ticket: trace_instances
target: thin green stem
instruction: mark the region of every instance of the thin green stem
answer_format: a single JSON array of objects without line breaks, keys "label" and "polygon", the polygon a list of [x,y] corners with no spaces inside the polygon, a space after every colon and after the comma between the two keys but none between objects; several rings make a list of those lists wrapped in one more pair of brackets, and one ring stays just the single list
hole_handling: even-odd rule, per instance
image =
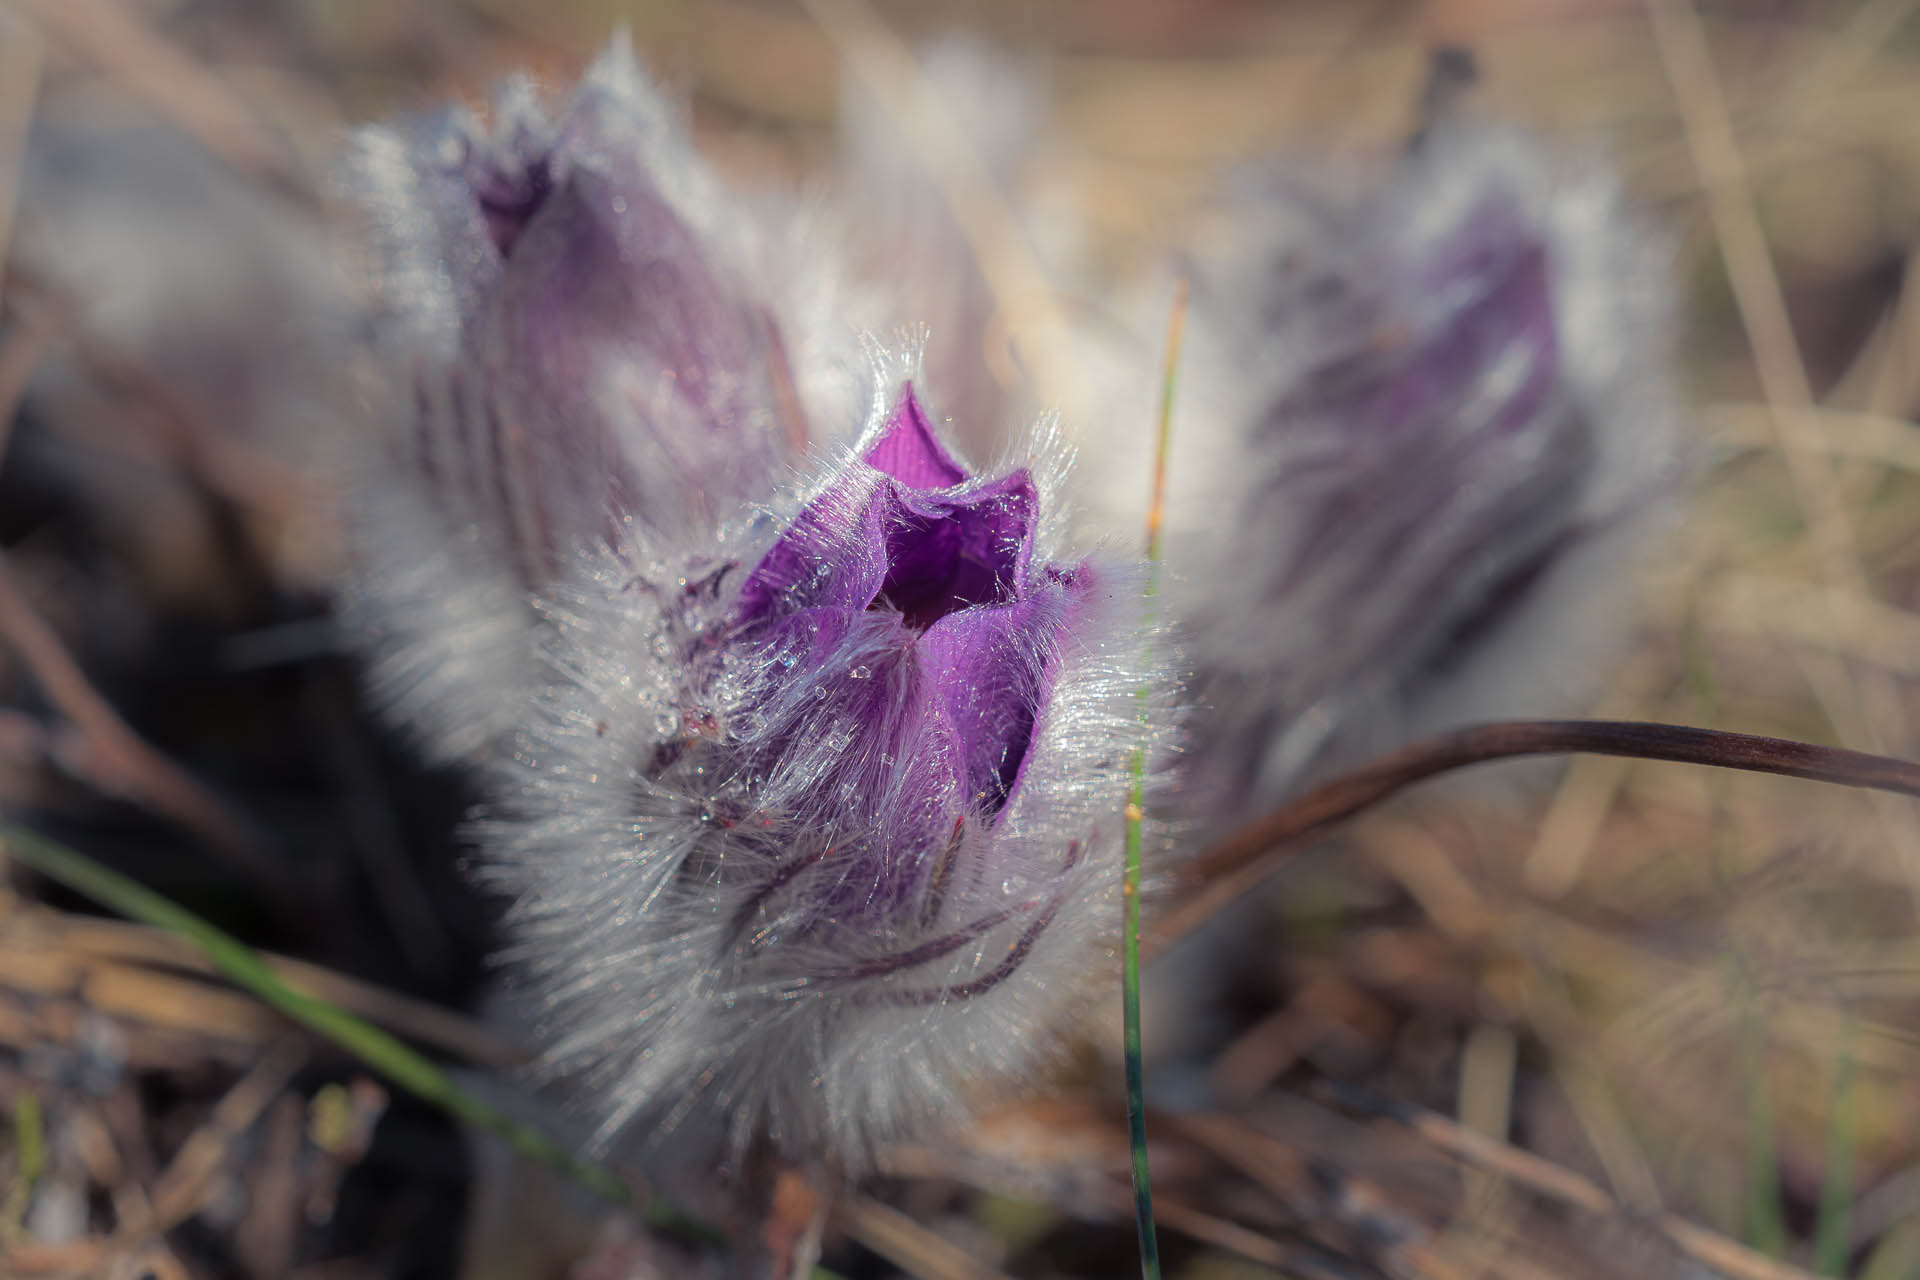
[{"label": "thin green stem", "polygon": [[[441,1108],[464,1123],[499,1136],[523,1156],[553,1168],[614,1204],[635,1207],[650,1225],[713,1245],[730,1246],[727,1235],[651,1197],[636,1202],[631,1186],[611,1169],[577,1157],[555,1140],[507,1116],[465,1090],[435,1064],[389,1034],[346,1011],[288,985],[254,951],[230,935],[160,895],[78,853],[11,824],[0,821],[0,848],[24,865],[122,915],[168,931],[198,946],[228,979],[296,1023],[346,1049],[400,1087]],[[843,1280],[838,1273],[817,1265],[810,1270],[810,1280]]]},{"label": "thin green stem", "polygon": [[1140,999],[1140,892],[1143,840],[1145,748],[1135,749],[1132,762],[1133,778],[1126,812],[1124,881],[1124,963],[1123,978],[1125,1070],[1132,1177],[1143,1276],[1148,1280],[1158,1280],[1161,1274],[1150,1181],[1146,1135]]},{"label": "thin green stem", "polygon": [[1172,434],[1172,419],[1177,390],[1177,374],[1189,296],[1188,282],[1183,277],[1177,282],[1170,318],[1158,416],[1155,463],[1147,520],[1146,557],[1152,567],[1148,586],[1149,620],[1153,615],[1152,599],[1157,585],[1157,574],[1160,561],[1165,510],[1166,482]]},{"label": "thin green stem", "polygon": [[[1142,1273],[1146,1280],[1160,1280],[1161,1270],[1151,1192],[1146,1135],[1140,999],[1141,980],[1140,913],[1147,748],[1151,717],[1151,691],[1143,686],[1136,694],[1142,739],[1132,754],[1130,787],[1126,809],[1123,886],[1123,994],[1124,1050],[1132,1176]],[[1167,468],[1178,366],[1188,295],[1185,279],[1177,283],[1170,321],[1159,411],[1153,484],[1147,520],[1146,553],[1150,570],[1146,588],[1146,622],[1150,631],[1155,619]]]},{"label": "thin green stem", "polygon": [[1764,1011],[1750,989],[1745,991],[1742,1055],[1748,1095],[1745,1228],[1746,1243],[1757,1251],[1775,1259],[1786,1256],[1787,1233],[1783,1217],[1770,1084],[1767,1068],[1767,1042]]},{"label": "thin green stem", "polygon": [[[634,1200],[628,1183],[607,1168],[578,1158],[552,1139],[515,1121],[459,1087],[447,1073],[400,1040],[344,1010],[286,984],[258,954],[228,934],[162,896],[80,854],[11,824],[0,823],[0,840],[17,861],[123,915],[175,934],[200,948],[224,976],[294,1022],[346,1049],[403,1089],[442,1108],[465,1123],[498,1135],[524,1156],[551,1166],[612,1202],[626,1205]],[[690,1225],[665,1205],[650,1200],[639,1207],[653,1224],[685,1229]]]},{"label": "thin green stem", "polygon": [[1835,1072],[1830,1105],[1826,1162],[1815,1234],[1812,1269],[1818,1276],[1845,1276],[1851,1245],[1851,1212],[1854,1188],[1854,1167],[1858,1122],[1853,1090],[1857,1025],[1853,1012],[1846,1013],[1836,1051]]}]

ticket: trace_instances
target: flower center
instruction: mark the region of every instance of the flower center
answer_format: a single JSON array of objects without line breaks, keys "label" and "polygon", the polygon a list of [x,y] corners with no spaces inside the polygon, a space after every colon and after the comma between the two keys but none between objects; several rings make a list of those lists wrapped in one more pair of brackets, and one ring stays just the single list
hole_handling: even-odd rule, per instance
[{"label": "flower center", "polygon": [[474,187],[476,199],[491,239],[502,258],[509,257],[521,233],[544,202],[553,187],[549,162],[542,159],[517,171],[495,168],[475,178]]},{"label": "flower center", "polygon": [[898,612],[909,629],[921,634],[946,616],[971,607],[1011,603],[1018,593],[1024,532],[1031,522],[1032,492],[1023,486],[979,504],[934,511],[906,510],[890,525],[886,537],[886,573],[868,609]]}]

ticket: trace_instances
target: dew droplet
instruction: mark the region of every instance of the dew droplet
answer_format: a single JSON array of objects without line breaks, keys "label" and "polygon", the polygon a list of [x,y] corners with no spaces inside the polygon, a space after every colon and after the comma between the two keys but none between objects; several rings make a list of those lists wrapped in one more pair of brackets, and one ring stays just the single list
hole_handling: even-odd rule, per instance
[{"label": "dew droplet", "polygon": [[665,737],[675,734],[680,726],[680,719],[676,713],[669,711],[662,711],[656,715],[654,722],[654,728],[657,735]]},{"label": "dew droplet", "polygon": [[859,680],[868,678],[872,675],[870,667],[863,665],[856,665],[847,672],[849,678]]}]

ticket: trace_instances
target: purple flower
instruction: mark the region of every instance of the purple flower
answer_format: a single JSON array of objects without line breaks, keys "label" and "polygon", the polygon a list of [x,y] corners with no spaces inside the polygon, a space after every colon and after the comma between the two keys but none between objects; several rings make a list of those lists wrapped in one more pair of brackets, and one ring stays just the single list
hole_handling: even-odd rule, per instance
[{"label": "purple flower", "polygon": [[623,46],[616,44],[596,64],[563,110],[550,119],[526,81],[512,81],[495,97],[491,130],[456,111],[408,128],[369,128],[356,140],[352,184],[368,216],[379,339],[394,389],[386,451],[364,484],[358,520],[364,573],[356,618],[383,657],[376,678],[442,755],[468,755],[498,738],[531,679],[528,594],[568,575],[581,546],[614,544],[630,522],[683,535],[735,517],[798,460],[816,414],[831,424],[856,412],[853,345],[817,335],[841,330],[811,321],[836,293],[829,269],[811,270],[796,228],[749,214],[707,173]]},{"label": "purple flower", "polygon": [[858,1168],[877,1144],[943,1118],[1044,1063],[1093,975],[1111,976],[1127,769],[1143,734],[1137,709],[1164,707],[1166,680],[1148,660],[1143,578],[1135,568],[1058,550],[1065,454],[1050,426],[1011,446],[1005,464],[976,476],[946,448],[910,386],[917,364],[870,348],[871,387],[843,388],[834,289],[782,264],[811,257],[763,215],[745,218],[714,187],[622,53],[606,55],[552,122],[520,86],[502,93],[490,133],[458,118],[415,134],[372,130],[359,145],[360,187],[379,233],[385,341],[400,384],[389,463],[361,492],[363,571],[351,599],[382,688],[441,754],[478,757],[487,804],[474,829],[482,872],[513,896],[512,937],[549,1067],[598,1118],[603,1142],[637,1129],[659,1153],[694,1159],[771,1142],[791,1156]]},{"label": "purple flower", "polygon": [[1551,712],[1605,645],[1595,606],[1608,599],[1625,533],[1670,490],[1675,452],[1664,355],[1665,310],[1658,253],[1626,218],[1604,172],[1557,165],[1519,137],[1445,118],[1424,135],[1383,184],[1342,199],[1302,190],[1277,172],[1252,181],[1244,217],[1252,243],[1210,263],[1196,298],[1196,331],[1210,403],[1192,414],[1213,453],[1198,467],[1212,502],[1232,508],[1226,539],[1188,540],[1192,631],[1211,724],[1200,732],[1214,780],[1239,797],[1273,799],[1311,765],[1391,746],[1406,735],[1472,719]]},{"label": "purple flower", "polygon": [[[798,814],[805,826],[844,848],[880,839],[854,879],[833,884],[825,909],[888,925],[892,911],[941,890],[939,856],[967,822],[992,824],[1015,793],[1057,660],[1057,649],[1095,589],[1092,567],[1033,563],[1039,500],[1031,475],[1021,469],[979,484],[943,449],[909,387],[880,437],[861,458],[870,472],[844,479],[807,507],[744,581],[735,612],[740,639],[767,648],[791,675],[766,692],[763,708],[780,726],[758,737],[772,771],[808,736],[847,724],[855,735],[818,790],[830,800]],[[887,811],[847,816],[831,798],[848,792],[879,795]],[[900,773],[897,782],[848,774],[871,763]],[[858,658],[842,672],[837,665],[850,649]]]},{"label": "purple flower", "polygon": [[1162,693],[1165,681],[1143,666],[1141,579],[1125,566],[1055,559],[1047,545],[1056,446],[1044,435],[1029,448],[1030,464],[976,477],[945,450],[909,386],[902,388],[856,452],[774,529],[674,562],[649,547],[611,556],[599,580],[555,602],[566,639],[552,650],[566,673],[518,748],[517,813],[489,830],[494,871],[521,900],[515,926],[549,1012],[555,1068],[590,1083],[608,1139],[644,1116],[656,1141],[699,1153],[704,1125],[740,1151],[763,1135],[790,1154],[859,1166],[878,1142],[939,1118],[1044,1060],[1111,937],[1136,693]]}]

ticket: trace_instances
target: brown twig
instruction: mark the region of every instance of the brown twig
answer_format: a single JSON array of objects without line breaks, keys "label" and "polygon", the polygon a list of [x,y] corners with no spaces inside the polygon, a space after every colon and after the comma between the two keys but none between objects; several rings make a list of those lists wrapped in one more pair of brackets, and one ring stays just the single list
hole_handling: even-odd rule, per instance
[{"label": "brown twig", "polygon": [[[1059,1213],[1087,1221],[1124,1221],[1133,1215],[1133,1193],[1126,1169],[1127,1135],[1101,1118],[1087,1115],[1072,1118],[1089,1126],[1093,1136],[1078,1129],[1052,1131],[1044,1118],[1035,1120],[1035,1145],[957,1151],[950,1146],[903,1146],[890,1149],[882,1163],[887,1176],[956,1182],[986,1194],[1048,1205]],[[1190,1239],[1306,1280],[1352,1279],[1375,1272],[1359,1272],[1301,1242],[1276,1238],[1219,1215],[1217,1204],[1203,1210],[1191,1202],[1155,1192],[1156,1216],[1161,1226]],[[1103,1154],[1091,1154],[1088,1140]]]},{"label": "brown twig", "polygon": [[1283,845],[1352,817],[1417,782],[1463,767],[1525,756],[1580,753],[1707,765],[1800,778],[1920,797],[1920,763],[1795,741],[1693,727],[1634,721],[1509,721],[1468,727],[1418,741],[1312,788],[1247,825],[1199,856],[1184,873],[1197,890],[1160,922],[1153,940],[1160,947],[1185,933],[1270,872]]},{"label": "brown twig", "polygon": [[1746,176],[1744,162],[1698,14],[1689,0],[1644,0],[1657,48],[1669,75],[1684,132],[1708,198],[1708,211],[1727,269],[1765,399],[1773,413],[1776,436],[1824,578],[1828,585],[1857,587],[1862,580],[1852,522],[1832,479],[1830,463],[1820,448],[1819,431],[1806,414],[1817,403],[1793,330],[1784,294]]},{"label": "brown twig", "polygon": [[214,1174],[233,1156],[234,1145],[275,1100],[307,1059],[306,1042],[291,1038],[269,1049],[243,1078],[217,1103],[208,1119],[184,1142],[152,1192],[153,1217],[150,1221],[121,1224],[115,1238],[129,1243],[168,1231],[200,1208]]},{"label": "brown twig", "polygon": [[285,878],[262,854],[259,841],[249,824],[230,811],[212,792],[141,738],[96,690],[50,626],[37,614],[15,581],[4,556],[0,554],[0,639],[12,647],[32,672],[50,702],[87,736],[104,769],[138,799],[202,837],[210,847],[254,880],[273,883]]},{"label": "brown twig", "polygon": [[1784,119],[1791,121],[1797,116],[1814,112],[1841,88],[1857,77],[1910,17],[1915,7],[1915,0],[1866,0],[1849,16],[1843,29],[1824,45],[1819,54],[1796,79],[1783,96],[1778,109]]},{"label": "brown twig", "polygon": [[832,1216],[841,1228],[867,1248],[911,1274],[933,1280],[1009,1280],[1003,1272],[979,1260],[900,1211],[869,1196],[853,1194],[836,1203]]},{"label": "brown twig", "polygon": [[[1318,1255],[1307,1247],[1273,1238],[1197,1207],[1190,1201],[1166,1195],[1156,1195],[1156,1216],[1165,1227],[1207,1245],[1303,1280],[1356,1280],[1359,1276],[1375,1274],[1356,1270],[1348,1260]],[[1131,1187],[1123,1188],[1117,1180],[1110,1183],[1114,1191],[1125,1193],[1128,1208],[1131,1204]]]},{"label": "brown twig", "polygon": [[[1620,1215],[1627,1212],[1601,1187],[1584,1176],[1537,1155],[1469,1130],[1443,1115],[1391,1099],[1371,1097],[1342,1085],[1336,1090],[1339,1102],[1351,1108],[1392,1119],[1463,1163],[1495,1173],[1509,1182],[1583,1211],[1599,1215]],[[1688,1256],[1720,1274],[1738,1280],[1809,1280],[1809,1272],[1759,1253],[1721,1235],[1670,1213],[1639,1216]]]},{"label": "brown twig", "polygon": [[[311,996],[343,1008],[419,1044],[428,1045],[474,1065],[509,1068],[527,1065],[532,1054],[473,1019],[431,1003],[342,975],[325,967],[262,952],[262,958],[286,983]],[[84,917],[31,908],[22,910],[0,930],[0,948],[12,944],[42,953],[207,974],[219,972],[205,953],[179,937],[145,925]]]},{"label": "brown twig", "polygon": [[166,1251],[162,1236],[203,1207],[215,1175],[234,1158],[237,1142],[286,1087],[307,1058],[304,1042],[290,1039],[270,1048],[215,1106],[207,1120],[186,1139],[159,1180],[143,1215],[120,1223],[111,1237],[58,1246],[15,1249],[7,1257],[6,1275],[62,1274],[186,1276],[185,1270]]},{"label": "brown twig", "polygon": [[[1643,0],[1657,52],[1665,69],[1691,155],[1702,180],[1708,212],[1783,459],[1827,599],[1823,611],[1829,624],[1847,625],[1860,616],[1875,594],[1859,556],[1860,546],[1834,464],[1820,446],[1821,429],[1813,416],[1817,401],[1706,34],[1694,0]],[[1859,711],[1844,718],[1858,726],[1859,745],[1875,750],[1911,750],[1911,729],[1898,688],[1888,673],[1869,668],[1842,678],[1833,702],[1852,702]],[[1876,796],[1874,807],[1888,842],[1900,857],[1914,910],[1920,913],[1920,837],[1916,837],[1911,807]]]}]

